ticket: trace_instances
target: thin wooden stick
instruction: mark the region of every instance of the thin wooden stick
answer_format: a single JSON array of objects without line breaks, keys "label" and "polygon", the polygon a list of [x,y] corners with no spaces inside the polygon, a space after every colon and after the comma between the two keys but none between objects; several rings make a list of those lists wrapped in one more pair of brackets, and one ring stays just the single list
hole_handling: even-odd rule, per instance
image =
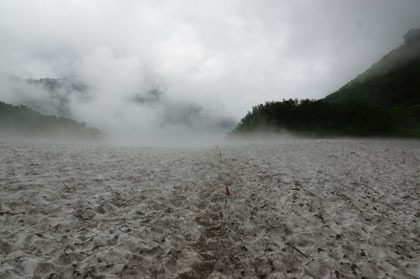
[{"label": "thin wooden stick", "polygon": [[294,246],[289,243],[286,242],[285,244],[297,251],[299,253],[307,258],[311,258],[309,256],[304,253]]}]

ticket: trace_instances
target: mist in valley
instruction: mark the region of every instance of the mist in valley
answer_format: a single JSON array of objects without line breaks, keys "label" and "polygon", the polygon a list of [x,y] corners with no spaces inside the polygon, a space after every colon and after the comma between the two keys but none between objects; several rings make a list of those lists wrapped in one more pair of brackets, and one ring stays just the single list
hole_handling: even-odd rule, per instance
[{"label": "mist in valley", "polygon": [[[356,278],[420,278],[419,139],[398,139],[393,136],[420,136],[418,77],[420,69],[420,2],[409,0],[338,1],[334,0],[262,1],[76,0],[1,0],[0,9],[0,278]],[[407,129],[394,135],[394,127]]]},{"label": "mist in valley", "polygon": [[0,50],[0,101],[16,105],[25,105],[43,114],[67,117],[99,129],[108,142],[152,145],[179,142],[218,142],[235,127],[241,118],[255,105],[266,101],[301,98],[321,98],[337,89],[380,58],[385,53],[400,45],[407,30],[420,26],[418,17],[419,5],[416,1],[406,1],[402,4],[391,1],[339,3],[328,1],[316,4],[305,1],[286,3],[268,1],[259,3],[230,1],[205,3],[154,1],[127,1],[123,3],[116,1],[70,1],[60,4],[49,1],[3,1],[0,5],[0,35],[2,39]]}]

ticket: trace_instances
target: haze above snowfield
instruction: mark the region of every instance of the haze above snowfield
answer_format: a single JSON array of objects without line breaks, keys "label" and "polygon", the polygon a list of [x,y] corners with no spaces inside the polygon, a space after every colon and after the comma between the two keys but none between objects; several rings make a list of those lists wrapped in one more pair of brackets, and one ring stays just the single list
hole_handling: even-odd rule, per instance
[{"label": "haze above snowfield", "polygon": [[0,100],[14,104],[36,103],[47,112],[53,113],[60,100],[54,99],[45,87],[25,82],[24,79],[55,78],[86,85],[87,90],[81,95],[71,87],[60,88],[59,93],[65,95],[70,117],[80,121],[85,121],[112,135],[152,142],[164,138],[193,134],[207,137],[207,133],[223,132],[256,104],[269,100],[280,100],[284,98],[321,98],[337,89],[403,42],[402,35],[410,29],[420,27],[420,1],[414,1],[225,1],[29,1],[5,1],[0,2]]}]

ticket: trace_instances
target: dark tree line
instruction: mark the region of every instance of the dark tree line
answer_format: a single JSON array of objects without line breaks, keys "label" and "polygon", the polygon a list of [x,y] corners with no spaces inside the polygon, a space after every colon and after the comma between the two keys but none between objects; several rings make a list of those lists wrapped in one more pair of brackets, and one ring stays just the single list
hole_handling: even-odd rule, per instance
[{"label": "dark tree line", "polygon": [[263,130],[280,130],[284,129],[289,131],[303,134],[308,133],[318,135],[339,135],[370,136],[375,135],[379,136],[397,133],[400,127],[400,120],[397,115],[388,110],[378,107],[369,106],[365,104],[356,102],[342,103],[333,103],[322,100],[294,100],[290,99],[279,102],[268,102],[253,107],[252,111],[247,113],[232,133],[245,133]]},{"label": "dark tree line", "polygon": [[420,137],[420,29],[415,29],[409,31],[404,37],[406,43],[389,53],[363,73],[337,91],[320,100],[284,100],[280,102],[267,102],[254,107],[240,122],[233,133],[245,133],[262,129],[279,130],[284,129],[298,133],[309,133],[323,135],[379,136],[409,136]]},{"label": "dark tree line", "polygon": [[98,129],[89,127],[85,123],[81,123],[64,117],[50,116],[46,116],[34,111],[30,108],[22,105],[16,106],[4,103],[0,101],[0,134],[15,136],[54,136],[78,138],[96,138],[100,135],[100,131]]}]

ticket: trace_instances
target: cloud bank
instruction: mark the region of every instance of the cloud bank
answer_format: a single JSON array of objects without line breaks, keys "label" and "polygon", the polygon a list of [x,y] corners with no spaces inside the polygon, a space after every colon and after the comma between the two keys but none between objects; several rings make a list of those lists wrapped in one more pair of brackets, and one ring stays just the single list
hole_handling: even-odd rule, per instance
[{"label": "cloud bank", "polygon": [[[63,113],[103,129],[111,135],[131,136],[135,140],[153,141],[171,134],[181,135],[193,131],[217,133],[230,126],[229,121],[238,120],[254,105],[269,100],[279,100],[283,98],[320,98],[337,89],[391,50],[403,42],[403,36],[408,29],[420,26],[420,1],[393,1],[389,0],[355,1],[276,1],[270,0],[191,1],[77,0],[5,0],[0,2],[0,99],[10,103],[28,102],[37,103],[41,110],[51,113]],[[22,81],[43,78],[61,79],[60,98],[51,98],[51,92],[42,85]],[[83,84],[83,90],[74,89],[72,84]],[[57,112],[56,107],[67,109]]]}]

